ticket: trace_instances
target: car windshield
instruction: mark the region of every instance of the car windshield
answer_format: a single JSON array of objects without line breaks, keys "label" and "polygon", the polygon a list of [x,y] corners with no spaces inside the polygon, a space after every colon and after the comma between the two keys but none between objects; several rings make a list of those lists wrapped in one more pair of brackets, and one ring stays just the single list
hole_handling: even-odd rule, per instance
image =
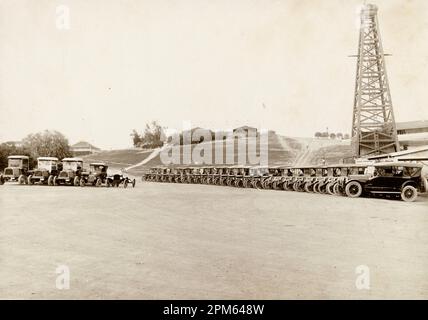
[{"label": "car windshield", "polygon": [[51,160],[38,160],[38,168],[41,169],[45,169],[50,170],[53,163],[53,161]]},{"label": "car windshield", "polygon": [[422,169],[423,168],[415,167],[404,167],[403,170],[403,175],[409,177],[416,177],[421,175]]},{"label": "car windshield", "polygon": [[105,166],[101,165],[91,165],[90,168],[91,171],[96,172],[105,172],[106,170],[105,171]]},{"label": "car windshield", "polygon": [[350,170],[350,174],[353,175],[360,175],[364,174],[365,170],[365,168],[363,167],[353,167],[348,170]]},{"label": "car windshield", "polygon": [[294,169],[294,175],[297,176],[302,176],[303,174],[303,170],[301,169]]},{"label": "car windshield", "polygon": [[82,163],[78,161],[64,161],[63,164],[63,170],[70,170],[77,171],[79,165],[80,168],[82,165]]},{"label": "car windshield", "polygon": [[8,162],[8,166],[11,167],[21,167],[21,161],[23,160],[19,159],[9,159]]}]

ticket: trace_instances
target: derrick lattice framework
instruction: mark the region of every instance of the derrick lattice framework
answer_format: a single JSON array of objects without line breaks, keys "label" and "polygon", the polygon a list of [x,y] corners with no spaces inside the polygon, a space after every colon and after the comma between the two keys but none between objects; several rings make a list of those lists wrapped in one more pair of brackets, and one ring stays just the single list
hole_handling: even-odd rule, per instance
[{"label": "derrick lattice framework", "polygon": [[371,155],[384,154],[399,151],[399,146],[388,80],[385,65],[385,56],[383,50],[378,26],[377,11],[377,7],[373,5],[367,4],[362,7],[361,14],[361,22],[359,44],[354,104],[353,111],[352,144],[355,157],[362,157]]}]

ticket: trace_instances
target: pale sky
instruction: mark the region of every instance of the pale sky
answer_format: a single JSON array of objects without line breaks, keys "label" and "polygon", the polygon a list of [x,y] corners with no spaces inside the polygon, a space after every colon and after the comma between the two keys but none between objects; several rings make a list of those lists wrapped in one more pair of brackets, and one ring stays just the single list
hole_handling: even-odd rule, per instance
[{"label": "pale sky", "polygon": [[[192,125],[215,129],[227,129],[246,124],[275,131],[290,136],[312,136],[315,132],[329,127],[330,131],[350,133],[356,60],[347,56],[356,53],[358,40],[357,9],[363,2],[354,0],[285,0],[279,1],[217,0],[0,0],[0,141],[19,140],[29,133],[49,129],[61,131],[74,143],[83,139],[105,149],[131,147],[131,129],[142,130],[146,122],[157,120],[164,126],[181,130],[183,121],[191,121]],[[428,0],[377,0],[370,2],[379,5],[379,21],[385,51],[394,55],[387,58],[387,67],[397,121],[428,119],[427,97],[428,71]],[[66,5],[70,10],[70,30],[61,30],[56,27],[58,5]]]}]

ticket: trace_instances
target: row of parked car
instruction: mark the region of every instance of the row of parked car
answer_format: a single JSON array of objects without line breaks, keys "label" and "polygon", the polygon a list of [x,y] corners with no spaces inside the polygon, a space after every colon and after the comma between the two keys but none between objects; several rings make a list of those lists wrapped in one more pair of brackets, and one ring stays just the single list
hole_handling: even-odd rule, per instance
[{"label": "row of parked car", "polygon": [[420,193],[426,193],[428,188],[427,178],[423,172],[423,164],[397,162],[386,163],[319,166],[289,167],[247,167],[243,166],[225,167],[158,167],[152,168],[143,176],[143,180],[158,182],[206,184],[247,188],[270,189],[301,192],[310,192],[335,195],[345,195],[352,198],[356,198],[365,195],[373,195],[400,198],[405,201],[414,201]]},{"label": "row of parked car", "polygon": [[61,185],[88,186],[97,186],[118,187],[122,184],[125,189],[129,185],[135,186],[136,181],[127,177],[122,174],[118,174],[108,175],[108,165],[102,162],[89,163],[89,170],[83,168],[83,160],[80,158],[65,158],[60,161],[55,157],[41,157],[37,158],[37,167],[31,171],[29,167],[29,156],[13,155],[8,157],[8,166],[0,176],[0,184],[10,181],[16,181],[20,184],[26,184],[30,185],[37,184],[44,184],[52,186]]}]

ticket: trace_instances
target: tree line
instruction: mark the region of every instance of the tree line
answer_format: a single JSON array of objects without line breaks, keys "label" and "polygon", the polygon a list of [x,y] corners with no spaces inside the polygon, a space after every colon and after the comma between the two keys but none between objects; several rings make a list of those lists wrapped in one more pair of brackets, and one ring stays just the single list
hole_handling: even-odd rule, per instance
[{"label": "tree line", "polygon": [[38,157],[47,156],[56,157],[60,159],[72,156],[68,139],[61,133],[57,131],[53,131],[45,130],[45,131],[27,135],[20,143],[12,142],[5,142],[0,144],[0,168],[4,168],[7,167],[8,160],[8,156],[13,155],[24,155],[30,157],[30,165],[35,166]]},{"label": "tree line", "polygon": [[334,140],[335,139],[343,139],[347,140],[350,139],[350,135],[349,134],[335,133],[321,132],[317,132],[313,135],[317,138],[329,138]]}]

